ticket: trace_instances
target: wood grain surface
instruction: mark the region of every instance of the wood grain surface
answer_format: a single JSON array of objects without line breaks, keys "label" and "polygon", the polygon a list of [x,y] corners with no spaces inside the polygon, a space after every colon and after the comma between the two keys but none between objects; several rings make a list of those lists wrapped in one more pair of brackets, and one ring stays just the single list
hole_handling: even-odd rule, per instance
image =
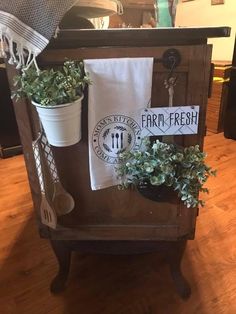
[{"label": "wood grain surface", "polygon": [[186,303],[180,299],[174,291],[167,266],[162,257],[155,253],[142,255],[113,256],[107,255],[94,255],[73,253],[72,265],[67,290],[59,296],[52,296],[49,291],[49,285],[54,275],[57,263],[48,241],[39,238],[23,157],[21,156],[0,160],[0,175],[1,179],[0,200],[0,302],[0,314],[196,314],[232,314],[236,313],[236,200],[236,141],[225,139],[222,134],[212,134],[205,139],[205,149],[208,153],[208,163],[219,170],[216,178],[211,178],[207,185],[210,189],[210,194],[203,196],[207,203],[206,207],[200,210],[198,220],[195,240],[188,243],[182,265],[183,270],[192,287],[192,296]]},{"label": "wood grain surface", "polygon": [[[58,220],[58,227],[54,231],[41,227],[41,235],[56,240],[157,240],[174,240],[184,237],[188,239],[194,239],[197,210],[190,211],[181,203],[165,204],[153,202],[144,198],[134,191],[118,191],[116,187],[95,191],[91,191],[89,179],[87,122],[88,108],[85,94],[82,113],[82,140],[77,144],[70,147],[58,148],[53,149],[54,156],[62,183],[66,189],[73,197],[75,201],[75,208],[69,215],[63,216]],[[49,64],[53,65],[62,63],[65,58],[79,59],[134,57],[155,57],[153,73],[152,96],[152,107],[158,107],[168,105],[168,94],[164,86],[165,79],[171,74],[177,78],[177,83],[175,87],[174,105],[200,105],[200,113],[198,134],[182,136],[177,136],[173,139],[180,145],[187,146],[198,144],[202,147],[205,130],[205,121],[209,79],[211,45],[202,45],[186,46],[186,42],[182,45],[173,47],[178,50],[181,56],[181,65],[172,73],[160,63],[164,54],[171,46],[161,47],[103,47],[68,49],[48,49],[40,56],[39,63],[41,67]],[[34,122],[34,112],[25,100],[15,104],[15,109],[22,140],[31,189],[36,210],[39,214],[40,193],[36,178],[35,165],[33,160],[31,142],[37,135],[37,128]],[[13,67],[7,66],[11,83],[15,73]],[[139,39],[143,39],[140,32]],[[69,31],[68,36],[74,33]]]}]

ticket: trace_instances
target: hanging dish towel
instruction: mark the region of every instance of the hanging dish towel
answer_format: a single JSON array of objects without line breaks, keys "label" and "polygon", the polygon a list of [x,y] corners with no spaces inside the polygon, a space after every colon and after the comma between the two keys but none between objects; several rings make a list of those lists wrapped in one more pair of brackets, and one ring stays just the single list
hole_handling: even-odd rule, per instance
[{"label": "hanging dish towel", "polygon": [[88,115],[89,151],[89,160],[91,187],[94,190],[105,188],[119,184],[115,170],[116,165],[119,161],[118,154],[127,150],[138,148],[141,142],[140,134],[141,130],[138,121],[137,116],[141,109],[148,107],[150,103],[151,95],[153,64],[153,58],[122,58],[120,59],[109,59],[85,60],[85,69],[89,74],[93,84],[89,86]]},{"label": "hanging dish towel", "polygon": [[[5,57],[8,51],[10,55],[9,63],[14,64],[19,68],[23,66],[28,65],[35,60],[35,57],[47,46],[49,39],[53,36],[62,17],[78,0],[36,0],[38,1],[30,0],[0,0],[0,56]],[[29,57],[25,62],[25,55]]]}]

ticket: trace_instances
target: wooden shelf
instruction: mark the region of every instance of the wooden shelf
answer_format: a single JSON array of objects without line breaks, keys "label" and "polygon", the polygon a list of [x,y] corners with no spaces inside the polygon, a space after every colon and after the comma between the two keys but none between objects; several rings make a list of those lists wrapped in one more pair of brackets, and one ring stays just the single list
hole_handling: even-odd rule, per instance
[{"label": "wooden shelf", "polygon": [[48,47],[50,49],[68,49],[84,47],[105,47],[109,46],[130,47],[136,47],[140,46],[145,47],[159,47],[165,45],[188,45],[207,44],[207,38],[229,37],[231,29],[230,27],[208,27],[192,28],[188,27],[184,28],[179,28],[139,29],[132,28],[128,29],[111,29],[101,30],[97,29],[75,30],[61,30],[56,39],[52,39]]}]

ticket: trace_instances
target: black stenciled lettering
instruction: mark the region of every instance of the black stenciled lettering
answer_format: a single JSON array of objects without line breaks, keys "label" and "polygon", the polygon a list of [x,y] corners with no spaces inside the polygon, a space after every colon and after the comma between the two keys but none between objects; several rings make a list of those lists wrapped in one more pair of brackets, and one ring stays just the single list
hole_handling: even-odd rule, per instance
[{"label": "black stenciled lettering", "polygon": [[147,117],[147,126],[150,127],[151,125],[152,119],[152,115],[148,114]]},{"label": "black stenciled lettering", "polygon": [[99,122],[99,123],[95,128],[94,132],[94,136],[99,136],[100,131],[103,127],[109,123],[109,121],[105,120],[108,118],[104,118],[103,120]]},{"label": "black stenciled lettering", "polygon": [[[146,115],[142,115],[142,128],[145,128],[164,126],[164,115],[162,114],[148,114]],[[136,127],[137,129],[137,126]]]},{"label": "black stenciled lettering", "polygon": [[175,125],[179,125],[179,115],[180,117],[179,113],[175,113],[174,124]]},{"label": "black stenciled lettering", "polygon": [[186,125],[190,125],[191,123],[191,112],[187,112],[186,115],[187,119],[186,117]]},{"label": "black stenciled lettering", "polygon": [[170,127],[173,123],[174,119],[174,113],[170,113]]},{"label": "black stenciled lettering", "polygon": [[119,163],[119,159],[118,158],[114,158],[112,163],[115,164]]},{"label": "black stenciled lettering", "polygon": [[141,118],[141,124],[142,128],[147,127],[145,125],[146,119],[146,115],[142,115]]},{"label": "black stenciled lettering", "polygon": [[156,121],[158,117],[156,114],[153,114],[152,117],[151,126],[153,127],[157,127]]},{"label": "black stenciled lettering", "polygon": [[191,120],[191,124],[195,124],[196,126],[198,119],[198,112],[192,112]]},{"label": "black stenciled lettering", "polygon": [[112,123],[113,121],[111,117],[107,117],[107,119],[106,117],[107,123]]},{"label": "black stenciled lettering", "polygon": [[107,123],[106,118],[104,118],[101,122],[100,120],[99,127],[103,127],[103,126],[107,125],[108,121]]},{"label": "black stenciled lettering", "polygon": [[185,112],[181,112],[180,117],[180,123],[181,125],[185,125],[185,120],[184,122],[185,118],[185,114],[186,116]]},{"label": "black stenciled lettering", "polygon": [[98,156],[102,158],[104,160],[109,162],[110,158],[109,156],[108,156],[102,151],[100,147],[96,146],[96,149],[95,147]]},{"label": "black stenciled lettering", "polygon": [[96,129],[95,128],[93,135],[94,137],[98,137],[100,133],[100,131]]},{"label": "black stenciled lettering", "polygon": [[158,114],[158,124],[159,128],[160,126],[164,126],[164,115],[162,114]]}]

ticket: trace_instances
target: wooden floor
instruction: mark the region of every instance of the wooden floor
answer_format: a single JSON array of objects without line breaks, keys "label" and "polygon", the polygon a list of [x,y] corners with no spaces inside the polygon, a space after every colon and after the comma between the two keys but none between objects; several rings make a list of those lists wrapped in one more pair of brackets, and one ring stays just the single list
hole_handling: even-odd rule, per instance
[{"label": "wooden floor", "polygon": [[208,164],[218,168],[218,178],[212,178],[207,185],[212,192],[204,197],[208,205],[201,210],[197,223],[196,237],[194,241],[189,241],[182,265],[183,270],[192,286],[192,297],[187,301],[181,301],[175,293],[167,267],[162,258],[155,254],[132,256],[105,256],[73,254],[72,267],[67,290],[63,294],[56,296],[51,295],[48,288],[51,280],[56,272],[57,264],[48,242],[39,238],[35,221],[26,173],[22,156],[0,160],[0,176],[1,180],[0,199],[0,314],[136,314],[236,314],[236,141],[224,139],[222,134],[206,136],[205,149],[208,153]]}]

